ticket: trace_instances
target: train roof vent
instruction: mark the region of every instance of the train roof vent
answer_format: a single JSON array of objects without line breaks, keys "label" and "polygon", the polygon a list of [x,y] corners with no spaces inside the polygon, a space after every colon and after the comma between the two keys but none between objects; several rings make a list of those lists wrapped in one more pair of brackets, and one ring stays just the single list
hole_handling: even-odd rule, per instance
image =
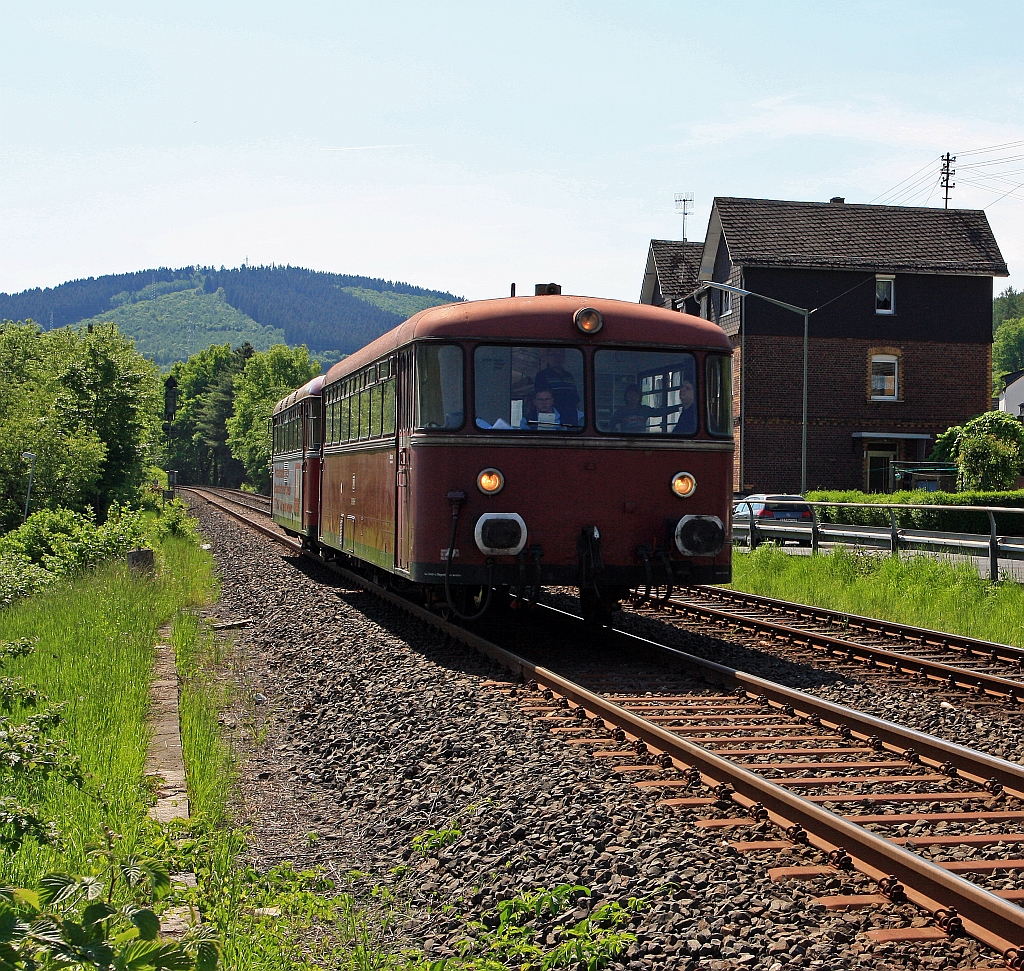
[{"label": "train roof vent", "polygon": [[560,285],[556,283],[535,284],[535,295],[560,295],[562,291]]}]

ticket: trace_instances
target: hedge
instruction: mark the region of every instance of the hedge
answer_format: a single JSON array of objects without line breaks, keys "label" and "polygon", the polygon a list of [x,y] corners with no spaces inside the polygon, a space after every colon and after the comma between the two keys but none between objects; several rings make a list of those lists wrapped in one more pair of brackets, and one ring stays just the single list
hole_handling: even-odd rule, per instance
[{"label": "hedge", "polygon": [[[990,528],[987,513],[957,511],[956,506],[994,506],[1024,508],[1024,490],[991,492],[973,491],[952,493],[917,490],[896,492],[888,495],[865,493],[853,490],[820,490],[806,493],[806,498],[811,501],[856,503],[864,509],[817,507],[816,512],[820,522],[890,527],[889,511],[884,508],[872,508],[895,503],[951,506],[950,511],[896,509],[897,526],[935,531],[989,534]],[[996,527],[999,535],[1024,536],[1024,515],[996,515]]]}]

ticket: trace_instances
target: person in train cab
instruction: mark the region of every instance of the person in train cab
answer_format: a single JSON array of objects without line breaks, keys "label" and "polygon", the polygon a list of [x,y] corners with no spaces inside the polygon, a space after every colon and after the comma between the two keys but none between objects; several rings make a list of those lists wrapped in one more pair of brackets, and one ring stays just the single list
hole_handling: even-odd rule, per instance
[{"label": "person in train cab", "polygon": [[549,390],[545,389],[534,392],[531,406],[522,419],[520,425],[520,429],[537,430],[561,430],[567,427],[583,427],[583,413],[576,410],[577,419],[575,422],[567,421],[563,422],[561,413],[556,407],[553,393]]},{"label": "person in train cab", "polygon": [[617,410],[613,415],[611,424],[614,429],[626,433],[646,433],[649,428],[649,419],[653,414],[653,410],[648,406],[641,404],[641,393],[639,387],[635,384],[630,384],[624,391],[625,406]]},{"label": "person in train cab", "polygon": [[697,429],[697,415],[695,405],[695,394],[693,381],[683,380],[679,390],[681,409],[679,416],[672,430],[672,434],[694,434]]},{"label": "person in train cab", "polygon": [[535,376],[534,387],[535,391],[548,390],[552,393],[555,408],[560,414],[568,416],[577,413],[581,399],[573,375],[564,368],[565,348],[545,348],[541,353],[544,366]]}]

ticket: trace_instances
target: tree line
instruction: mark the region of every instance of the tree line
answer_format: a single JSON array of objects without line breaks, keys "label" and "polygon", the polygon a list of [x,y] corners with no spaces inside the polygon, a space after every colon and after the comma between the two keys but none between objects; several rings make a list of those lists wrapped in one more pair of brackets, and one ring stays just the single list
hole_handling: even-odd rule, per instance
[{"label": "tree line", "polygon": [[156,467],[178,469],[182,483],[239,485],[245,480],[261,490],[269,489],[269,437],[267,424],[276,401],[320,373],[319,363],[311,359],[307,348],[276,345],[262,352],[245,343],[233,349],[230,344],[212,345],[173,367],[166,379],[113,324],[58,328],[47,332],[33,322],[0,322],[0,534],[18,526],[24,517],[31,473],[31,511],[62,508],[94,514],[101,522],[114,504],[134,504]]},{"label": "tree line", "polygon": [[229,305],[262,325],[283,330],[285,342],[295,345],[305,344],[315,351],[350,353],[402,322],[400,315],[350,293],[344,288],[438,299],[446,302],[461,299],[450,293],[422,288],[401,282],[363,276],[321,272],[298,267],[273,265],[256,267],[244,266],[232,269],[208,267],[162,268],[70,281],[53,288],[36,288],[16,294],[0,293],[0,319],[36,320],[44,330],[60,327],[99,317],[115,308],[179,290],[200,289],[211,295],[221,290]]}]

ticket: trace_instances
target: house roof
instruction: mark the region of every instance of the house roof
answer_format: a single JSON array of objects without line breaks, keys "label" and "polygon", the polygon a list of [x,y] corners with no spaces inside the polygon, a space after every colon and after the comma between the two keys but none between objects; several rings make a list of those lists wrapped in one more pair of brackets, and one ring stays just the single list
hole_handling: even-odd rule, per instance
[{"label": "house roof", "polygon": [[1004,391],[1023,377],[1024,377],[1024,369],[1018,370],[1002,375],[1004,382]]},{"label": "house roof", "polygon": [[746,266],[847,269],[872,271],[997,276],[1008,276],[1008,271],[984,211],[789,201],[717,197],[714,205],[700,278],[709,280],[720,236],[724,234],[732,264]]},{"label": "house roof", "polygon": [[696,289],[704,243],[652,239],[650,243],[649,253],[640,302],[650,303],[657,288],[664,297],[684,296]]}]

